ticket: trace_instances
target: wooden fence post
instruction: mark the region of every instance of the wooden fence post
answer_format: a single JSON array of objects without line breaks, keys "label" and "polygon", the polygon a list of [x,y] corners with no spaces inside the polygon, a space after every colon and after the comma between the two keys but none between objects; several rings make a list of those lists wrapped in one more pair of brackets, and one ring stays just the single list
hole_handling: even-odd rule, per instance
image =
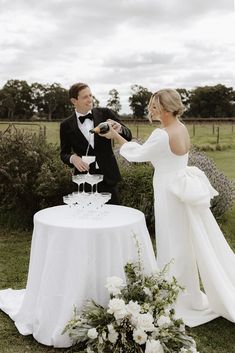
[{"label": "wooden fence post", "polygon": [[217,130],[217,144],[219,144],[220,138],[220,128],[218,125]]}]

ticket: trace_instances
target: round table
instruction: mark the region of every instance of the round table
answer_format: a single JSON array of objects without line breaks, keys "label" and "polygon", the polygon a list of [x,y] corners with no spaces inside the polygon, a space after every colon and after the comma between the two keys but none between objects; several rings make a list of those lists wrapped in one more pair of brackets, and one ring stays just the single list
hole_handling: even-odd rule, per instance
[{"label": "round table", "polygon": [[150,273],[156,271],[156,263],[151,241],[146,225],[144,214],[138,210],[127,207],[111,205],[104,205],[104,214],[96,218],[77,216],[73,215],[73,211],[67,206],[58,206],[41,210],[34,215],[34,225],[27,285],[26,289],[20,290],[9,289],[0,291],[0,308],[6,312],[14,321],[20,333],[24,335],[32,334],[38,342],[56,347],[68,347],[73,344],[67,334],[61,335],[64,327],[71,317],[74,304],[80,309],[87,299],[93,299],[101,305],[107,305],[109,295],[105,285],[108,276],[118,276],[125,279],[124,268],[125,263],[137,260],[136,238],[140,244],[145,273]]}]

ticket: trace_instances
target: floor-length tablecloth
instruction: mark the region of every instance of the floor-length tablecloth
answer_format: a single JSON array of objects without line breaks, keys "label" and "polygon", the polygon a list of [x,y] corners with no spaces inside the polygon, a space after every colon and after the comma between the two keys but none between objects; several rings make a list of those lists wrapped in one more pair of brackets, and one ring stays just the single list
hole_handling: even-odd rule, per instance
[{"label": "floor-length tablecloth", "polygon": [[8,314],[14,321],[20,333],[24,335],[32,334],[38,342],[56,347],[71,347],[71,341],[67,335],[61,335],[64,326],[71,317],[73,304],[81,308],[85,300],[92,298],[102,305],[106,305],[109,297],[105,286],[107,276],[119,276],[125,278],[123,266],[129,261],[134,261],[138,258],[134,234],[141,244],[142,258],[146,272],[149,273],[156,270],[156,264],[155,257],[145,221],[144,214],[138,210],[123,206],[105,205],[104,210],[107,214],[94,218],[81,217],[72,214],[72,210],[67,206],[58,206],[42,210],[34,215],[34,225],[27,285],[26,289],[18,290],[7,289],[0,291],[0,308]]}]

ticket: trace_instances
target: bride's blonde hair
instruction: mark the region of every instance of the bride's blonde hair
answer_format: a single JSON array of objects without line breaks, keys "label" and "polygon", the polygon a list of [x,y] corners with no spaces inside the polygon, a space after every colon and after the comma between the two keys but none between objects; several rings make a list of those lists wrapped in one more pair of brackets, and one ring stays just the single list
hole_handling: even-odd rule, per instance
[{"label": "bride's blonde hair", "polygon": [[168,112],[172,113],[172,115],[176,117],[180,117],[183,113],[185,110],[185,108],[182,102],[180,94],[175,90],[173,89],[163,89],[156,92],[151,96],[148,107],[149,112],[148,117],[148,118],[151,122],[151,116],[150,109],[153,104],[155,104],[160,111],[164,110]]}]

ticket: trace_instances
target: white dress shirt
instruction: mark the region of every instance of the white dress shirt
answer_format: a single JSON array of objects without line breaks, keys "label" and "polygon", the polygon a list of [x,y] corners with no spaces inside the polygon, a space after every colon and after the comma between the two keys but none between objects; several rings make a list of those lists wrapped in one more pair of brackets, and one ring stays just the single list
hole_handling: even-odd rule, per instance
[{"label": "white dress shirt", "polygon": [[87,114],[82,114],[76,111],[74,112],[76,113],[78,126],[81,131],[85,137],[92,147],[93,149],[94,147],[94,134],[89,133],[89,129],[90,130],[94,128],[94,121],[90,119],[85,119],[84,123],[81,123],[79,117],[82,116],[89,114],[89,113],[92,114],[90,109],[90,111],[87,112]]},{"label": "white dress shirt", "polygon": [[[76,115],[77,119],[77,123],[79,128],[84,136],[90,144],[93,149],[94,147],[94,134],[90,134],[89,131],[90,130],[94,128],[94,121],[90,119],[85,119],[84,123],[82,124],[80,121],[79,117],[82,116],[89,114],[90,112],[92,115],[91,110],[87,112],[87,114],[82,114],[78,112],[75,110]],[[73,164],[73,154],[70,158],[70,163]]]}]

